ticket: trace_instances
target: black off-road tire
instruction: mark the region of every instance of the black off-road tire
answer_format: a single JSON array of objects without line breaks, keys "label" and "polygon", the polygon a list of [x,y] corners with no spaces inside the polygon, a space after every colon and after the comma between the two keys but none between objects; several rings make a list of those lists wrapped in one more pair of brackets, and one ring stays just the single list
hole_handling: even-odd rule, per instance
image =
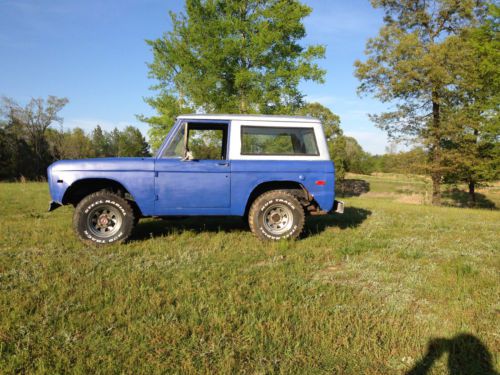
[{"label": "black off-road tire", "polygon": [[127,201],[132,209],[133,210],[134,218],[134,227],[138,224],[140,219],[142,218],[142,214],[140,209],[136,202],[132,200],[127,200]]},{"label": "black off-road tire", "polygon": [[135,221],[134,210],[126,200],[115,194],[107,191],[100,191],[89,195],[82,199],[76,207],[73,217],[73,228],[80,240],[87,244],[100,245],[123,242],[129,237],[133,229]]},{"label": "black off-road tire", "polygon": [[293,239],[298,237],[303,230],[305,219],[304,209],[296,197],[288,192],[281,190],[272,190],[261,195],[251,205],[248,216],[248,222],[251,230],[256,237],[262,240],[272,240]]}]

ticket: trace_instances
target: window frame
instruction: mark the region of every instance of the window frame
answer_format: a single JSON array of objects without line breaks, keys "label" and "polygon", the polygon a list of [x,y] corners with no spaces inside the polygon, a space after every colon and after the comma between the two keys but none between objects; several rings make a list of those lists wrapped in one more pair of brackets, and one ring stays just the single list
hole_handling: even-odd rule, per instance
[{"label": "window frame", "polygon": [[[320,156],[320,151],[318,145],[315,128],[311,126],[284,126],[254,125],[248,125],[240,124],[240,155],[245,156],[273,156],[296,157],[307,157]],[[249,153],[243,152],[243,132],[244,128],[282,129],[289,129],[310,130],[312,131],[316,153],[253,153]]]},{"label": "window frame", "polygon": [[[168,136],[164,145],[159,149],[157,158],[160,159],[180,159],[183,157],[181,156],[165,156],[164,154],[169,147],[173,145],[172,144],[176,139],[176,138],[179,133],[183,132],[185,123],[181,121],[175,125],[174,126],[171,130]],[[181,140],[184,140],[185,135],[183,135]]]},{"label": "window frame", "polygon": [[[178,156],[173,157],[167,156],[168,157],[163,156],[164,151],[170,146],[174,139],[177,132],[183,127],[187,124],[189,133],[189,124],[197,125],[201,127],[205,125],[219,125],[226,128],[223,130],[225,137],[225,144],[223,143],[224,148],[225,146],[225,159],[216,159],[219,160],[229,160],[230,156],[231,121],[225,120],[217,120],[195,119],[177,119],[175,124],[169,132],[164,142],[157,152],[156,159],[173,159],[180,160],[183,158]],[[194,159],[197,160],[212,160],[210,159]]]},{"label": "window frame", "polygon": [[200,122],[196,123],[196,122],[187,121],[187,134],[185,135],[186,139],[186,145],[189,151],[189,138],[191,130],[222,130],[222,142],[221,159],[192,159],[195,160],[227,160],[229,155],[229,127],[227,124],[210,122]]}]

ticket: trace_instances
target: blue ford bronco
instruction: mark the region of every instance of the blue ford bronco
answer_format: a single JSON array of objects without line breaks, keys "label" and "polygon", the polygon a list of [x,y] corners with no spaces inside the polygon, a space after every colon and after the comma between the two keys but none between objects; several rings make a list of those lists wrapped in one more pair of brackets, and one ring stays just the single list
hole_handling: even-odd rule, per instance
[{"label": "blue ford bronco", "polygon": [[226,115],[185,115],[179,117],[155,156],[150,158],[108,158],[58,161],[48,167],[48,181],[52,200],[48,211],[70,204],[74,206],[73,227],[79,238],[86,243],[103,244],[125,241],[141,217],[212,216],[237,216],[247,218],[251,231],[262,240],[276,240],[299,237],[307,216],[343,211],[343,203],[335,200],[334,185],[334,165],[330,159],[326,141],[320,121],[312,118],[302,117]]}]

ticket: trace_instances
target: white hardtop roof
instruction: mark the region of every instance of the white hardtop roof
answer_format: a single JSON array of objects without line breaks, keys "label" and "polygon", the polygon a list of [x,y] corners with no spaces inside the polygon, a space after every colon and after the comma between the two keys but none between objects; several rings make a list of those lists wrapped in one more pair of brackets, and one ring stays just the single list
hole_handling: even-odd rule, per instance
[{"label": "white hardtop roof", "polygon": [[232,120],[261,121],[284,122],[316,123],[320,122],[319,120],[311,117],[301,116],[294,116],[272,115],[252,115],[230,114],[190,114],[186,115],[181,115],[176,118],[183,120],[226,120],[230,121]]}]

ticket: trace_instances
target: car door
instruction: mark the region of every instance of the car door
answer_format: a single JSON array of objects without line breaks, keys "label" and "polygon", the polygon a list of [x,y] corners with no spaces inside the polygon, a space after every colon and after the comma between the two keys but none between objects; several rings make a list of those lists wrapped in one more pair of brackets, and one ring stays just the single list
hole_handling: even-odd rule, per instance
[{"label": "car door", "polygon": [[[171,144],[167,146],[164,153],[155,161],[155,190],[156,194],[155,209],[156,215],[197,214],[221,214],[230,207],[230,165],[227,150],[229,128],[227,122],[209,122],[189,121],[178,126],[178,133],[172,137]],[[189,159],[185,158],[185,146],[189,151],[191,156]]]}]

